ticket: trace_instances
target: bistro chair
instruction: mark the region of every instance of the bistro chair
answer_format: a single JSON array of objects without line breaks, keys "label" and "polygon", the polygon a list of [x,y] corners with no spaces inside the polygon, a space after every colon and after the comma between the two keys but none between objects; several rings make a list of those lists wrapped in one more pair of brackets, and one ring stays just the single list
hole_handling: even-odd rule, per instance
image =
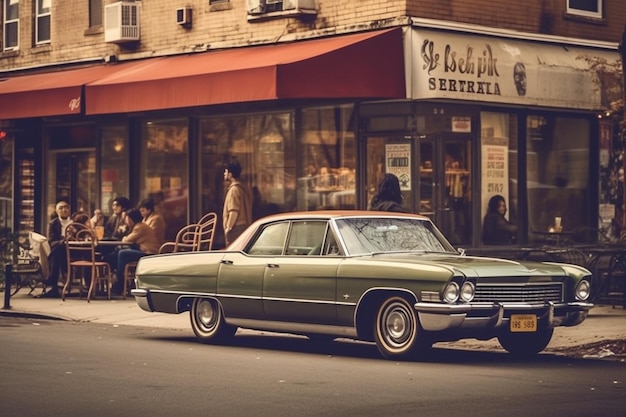
[{"label": "bistro chair", "polygon": [[66,236],[66,247],[68,262],[68,272],[65,284],[62,293],[63,302],[68,292],[68,287],[73,283],[78,283],[81,298],[87,279],[90,281],[87,296],[87,301],[90,302],[92,295],[94,296],[98,287],[102,286],[107,293],[108,299],[111,299],[112,275],[110,265],[106,262],[98,259],[96,250],[97,240],[94,231],[84,225],[77,223],[72,223],[67,227]]}]

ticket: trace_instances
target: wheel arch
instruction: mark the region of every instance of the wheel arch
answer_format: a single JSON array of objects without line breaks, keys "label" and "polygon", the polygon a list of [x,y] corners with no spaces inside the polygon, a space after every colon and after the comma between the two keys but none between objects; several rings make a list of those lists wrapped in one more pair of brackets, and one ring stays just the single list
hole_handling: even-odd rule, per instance
[{"label": "wheel arch", "polygon": [[392,296],[399,296],[403,298],[409,303],[414,304],[418,300],[416,295],[412,291],[402,288],[382,287],[372,288],[365,292],[357,304],[355,312],[355,325],[358,337],[363,340],[370,341],[374,341],[374,333],[372,324],[374,321],[378,310],[378,306],[386,299]]}]

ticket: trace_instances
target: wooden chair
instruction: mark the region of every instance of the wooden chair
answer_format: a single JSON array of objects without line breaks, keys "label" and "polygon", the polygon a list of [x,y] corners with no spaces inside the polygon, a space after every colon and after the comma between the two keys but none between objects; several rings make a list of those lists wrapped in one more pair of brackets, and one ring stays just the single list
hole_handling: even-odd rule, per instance
[{"label": "wooden chair", "polygon": [[109,300],[111,297],[111,289],[113,282],[111,267],[107,262],[97,259],[96,254],[96,250],[97,240],[94,231],[79,223],[72,223],[67,227],[66,236],[66,247],[68,263],[68,271],[66,281],[62,293],[62,299],[64,301],[70,285],[76,281],[79,286],[80,296],[82,300],[83,287],[89,275],[90,283],[87,295],[87,301],[90,302],[92,296],[99,285],[103,284]]}]

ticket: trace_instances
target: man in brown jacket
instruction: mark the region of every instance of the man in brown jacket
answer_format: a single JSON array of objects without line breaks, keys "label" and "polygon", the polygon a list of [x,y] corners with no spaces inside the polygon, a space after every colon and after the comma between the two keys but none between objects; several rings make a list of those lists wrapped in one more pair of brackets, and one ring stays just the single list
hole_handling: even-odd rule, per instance
[{"label": "man in brown jacket", "polygon": [[224,181],[231,181],[226,192],[223,211],[223,224],[226,247],[235,239],[251,224],[252,214],[252,197],[251,193],[248,189],[239,179],[243,168],[237,160],[228,164],[224,172]]}]

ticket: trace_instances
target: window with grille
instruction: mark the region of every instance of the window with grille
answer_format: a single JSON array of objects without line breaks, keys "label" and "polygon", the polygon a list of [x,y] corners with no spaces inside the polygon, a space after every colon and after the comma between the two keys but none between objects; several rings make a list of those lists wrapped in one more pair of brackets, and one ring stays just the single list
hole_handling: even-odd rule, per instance
[{"label": "window with grille", "polygon": [[50,43],[50,39],[51,5],[51,0],[35,0],[36,4],[36,14],[35,31],[36,29],[35,37],[37,45]]},{"label": "window with grille", "polygon": [[2,37],[2,47],[3,51],[8,51],[18,49],[19,45],[19,0],[5,0],[4,3],[2,13],[3,18]]}]

